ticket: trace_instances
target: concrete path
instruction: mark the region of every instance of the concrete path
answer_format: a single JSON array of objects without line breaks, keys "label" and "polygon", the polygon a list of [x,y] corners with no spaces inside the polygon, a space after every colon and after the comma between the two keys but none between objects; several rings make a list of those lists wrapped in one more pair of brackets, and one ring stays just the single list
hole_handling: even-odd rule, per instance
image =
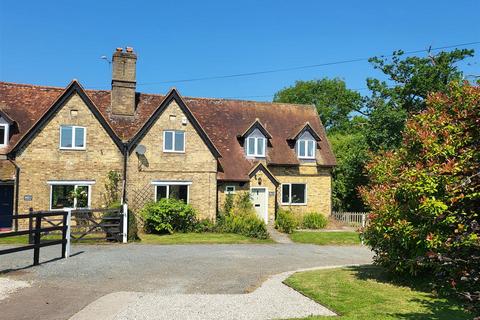
[{"label": "concrete path", "polygon": [[114,244],[110,245],[80,245],[72,246],[72,256],[68,259],[52,260],[59,256],[61,248],[54,246],[41,249],[40,259],[42,263],[39,267],[29,267],[32,262],[32,252],[21,252],[0,257],[0,277],[29,282],[31,286],[17,291],[4,300],[0,300],[0,318],[4,320],[39,319],[64,320],[69,318],[97,299],[115,292],[142,292],[146,294],[183,295],[212,294],[229,295],[244,294],[253,291],[272,275],[292,270],[322,266],[372,263],[372,253],[368,248],[360,246],[319,246],[304,244],[255,244],[233,245],[171,245]]},{"label": "concrete path", "polygon": [[[212,294],[208,295],[196,294],[179,294],[171,295],[151,293],[127,292],[120,292],[109,294],[97,300],[72,317],[70,320],[88,320],[92,319],[113,320],[171,319],[182,320],[226,320],[275,319],[296,318],[312,316],[335,316],[336,314],[323,306],[306,297],[293,289],[283,284],[283,281],[296,271],[291,271],[272,276],[253,292],[246,294]],[[324,268],[312,268],[316,269],[326,269]]]},{"label": "concrete path", "polygon": [[270,235],[270,236],[275,242],[285,244],[292,244],[293,242],[288,235],[280,232],[276,229],[275,229],[273,225],[268,225],[267,228],[267,230]]}]

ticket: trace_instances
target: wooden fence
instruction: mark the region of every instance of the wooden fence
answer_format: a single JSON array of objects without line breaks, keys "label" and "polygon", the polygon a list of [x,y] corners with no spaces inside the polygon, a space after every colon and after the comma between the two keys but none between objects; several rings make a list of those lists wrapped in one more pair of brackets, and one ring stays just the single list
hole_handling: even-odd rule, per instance
[{"label": "wooden fence", "polygon": [[336,220],[345,224],[352,227],[365,227],[368,222],[368,212],[332,212],[332,217]]},{"label": "wooden fence", "polygon": [[[32,221],[28,230],[0,233],[0,238],[13,237],[24,235],[32,236],[32,243],[17,247],[0,250],[0,255],[4,255],[17,252],[29,250],[33,250],[33,265],[38,265],[40,256],[40,248],[50,246],[61,244],[61,257],[63,258],[68,257],[69,250],[68,217],[68,213],[64,211],[30,211],[30,214],[14,215],[12,219],[28,219]],[[42,220],[47,217],[56,217],[60,217],[60,222],[53,226],[42,227]],[[45,240],[41,240],[41,236],[46,233],[55,232],[61,232],[61,239]]]}]

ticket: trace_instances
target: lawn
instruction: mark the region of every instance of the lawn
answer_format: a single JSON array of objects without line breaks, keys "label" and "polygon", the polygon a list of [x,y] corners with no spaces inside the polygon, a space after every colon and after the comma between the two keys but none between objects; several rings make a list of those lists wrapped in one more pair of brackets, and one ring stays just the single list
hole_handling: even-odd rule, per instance
[{"label": "lawn", "polygon": [[346,231],[324,232],[302,231],[296,231],[290,235],[292,241],[300,243],[307,243],[321,245],[356,245],[361,244],[360,238],[358,233],[354,232]]},{"label": "lawn", "polygon": [[246,237],[242,235],[227,233],[205,233],[176,233],[169,235],[140,234],[141,242],[143,244],[231,244],[254,243],[272,243],[274,242],[270,239],[263,240],[259,239]]},{"label": "lawn", "polygon": [[[354,319],[358,320],[369,319],[411,319],[420,320],[425,319],[452,320],[471,319],[473,315],[465,313],[459,306],[458,301],[438,297],[430,293],[426,284],[401,281],[403,282],[394,281],[379,268],[372,266],[363,266],[350,268],[321,270],[297,273],[285,280],[285,284],[291,287],[330,309],[340,315],[339,320],[345,320]],[[329,317],[310,317],[304,319],[326,319]]]},{"label": "lawn", "polygon": [[[237,244],[260,243],[273,243],[272,239],[260,240],[262,239],[251,238],[236,234],[226,233],[176,233],[171,235],[141,234],[139,236],[141,240],[139,244],[221,244]],[[5,238],[0,238],[0,244],[28,244],[28,235],[20,236]],[[87,239],[90,237],[99,237],[95,235],[88,235],[79,242],[72,241],[72,244],[96,244],[107,243],[106,241]],[[60,235],[50,235],[48,236],[42,236],[42,240],[60,239]]]}]

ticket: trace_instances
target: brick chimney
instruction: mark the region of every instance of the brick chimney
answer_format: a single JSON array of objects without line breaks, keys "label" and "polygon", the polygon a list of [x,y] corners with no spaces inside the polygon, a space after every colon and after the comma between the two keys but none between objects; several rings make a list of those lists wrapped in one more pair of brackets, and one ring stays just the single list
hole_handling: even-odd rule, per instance
[{"label": "brick chimney", "polygon": [[135,102],[136,80],[136,63],[137,57],[130,46],[125,49],[121,48],[117,48],[113,55],[112,62],[112,81],[111,100],[112,112],[114,115],[133,116],[135,112]]}]

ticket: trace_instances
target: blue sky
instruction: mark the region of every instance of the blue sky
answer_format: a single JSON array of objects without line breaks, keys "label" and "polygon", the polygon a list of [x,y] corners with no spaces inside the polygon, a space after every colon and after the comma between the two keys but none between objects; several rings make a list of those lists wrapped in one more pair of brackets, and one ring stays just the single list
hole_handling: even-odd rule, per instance
[{"label": "blue sky", "polygon": [[[132,46],[138,54],[137,73],[138,91],[164,93],[174,85],[184,96],[231,97],[255,100],[269,100],[276,91],[299,80],[339,77],[345,80],[351,89],[365,88],[365,77],[382,77],[367,61],[247,77],[180,83],[160,83],[164,81],[250,72],[338,61],[391,53],[394,49],[414,50],[480,41],[480,24],[478,19],[480,1],[329,1],[141,1],[76,1],[0,1],[0,80],[24,83],[64,86],[75,77],[87,88],[109,89],[111,74],[108,63],[99,58],[103,55],[110,57],[117,46]],[[461,65],[466,74],[480,74],[480,54]],[[480,51],[480,44],[470,47]]]}]

